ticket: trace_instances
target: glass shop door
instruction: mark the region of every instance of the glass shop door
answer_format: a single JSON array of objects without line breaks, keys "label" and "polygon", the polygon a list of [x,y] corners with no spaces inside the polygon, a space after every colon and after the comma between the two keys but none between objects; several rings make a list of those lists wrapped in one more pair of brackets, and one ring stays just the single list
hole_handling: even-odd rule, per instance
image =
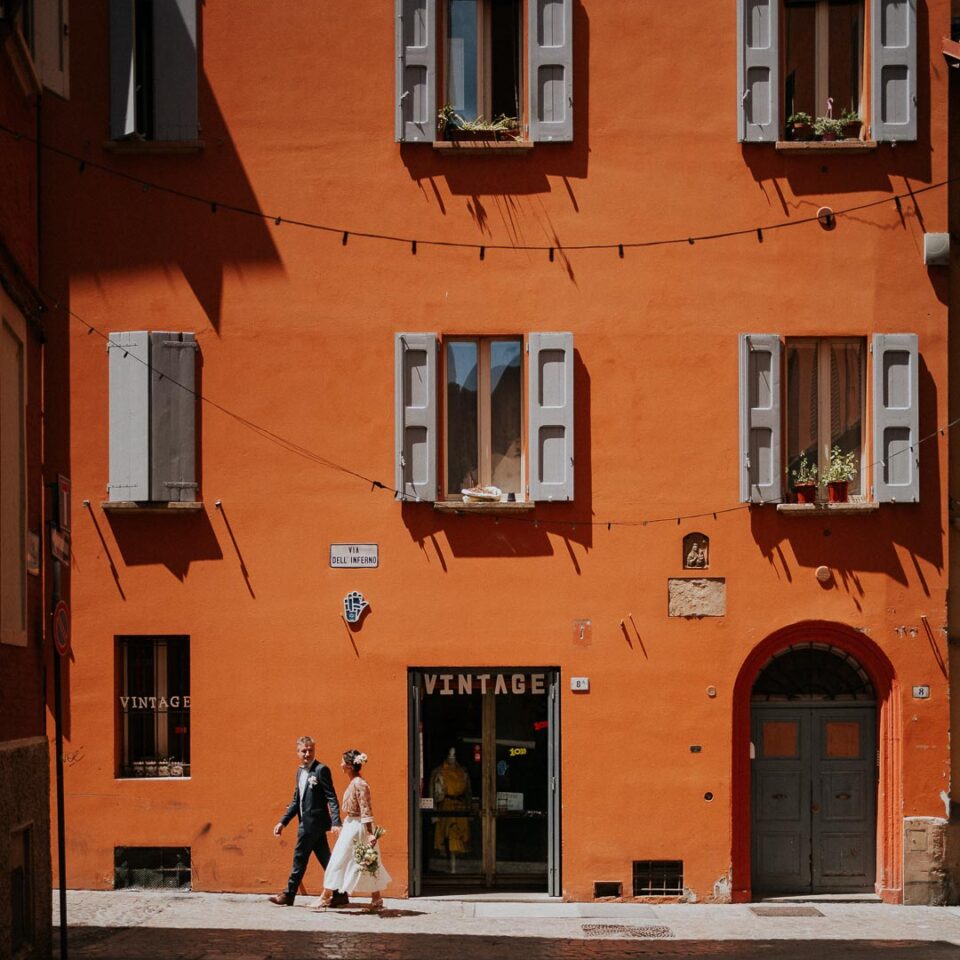
[{"label": "glass shop door", "polygon": [[409,680],[411,773],[410,894],[459,889],[537,890],[559,895],[559,724],[558,671],[552,668],[436,669],[410,671]]}]

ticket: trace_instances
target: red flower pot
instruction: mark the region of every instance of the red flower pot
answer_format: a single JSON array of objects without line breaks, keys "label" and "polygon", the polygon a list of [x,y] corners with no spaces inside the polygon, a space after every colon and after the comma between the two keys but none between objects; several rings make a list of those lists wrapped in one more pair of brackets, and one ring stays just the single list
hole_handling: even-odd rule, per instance
[{"label": "red flower pot", "polygon": [[834,503],[843,503],[848,501],[848,481],[832,481],[827,483],[828,489],[828,501]]},{"label": "red flower pot", "polygon": [[797,498],[797,503],[802,504],[812,504],[816,502],[817,486],[815,483],[803,484],[795,484],[794,488]]}]

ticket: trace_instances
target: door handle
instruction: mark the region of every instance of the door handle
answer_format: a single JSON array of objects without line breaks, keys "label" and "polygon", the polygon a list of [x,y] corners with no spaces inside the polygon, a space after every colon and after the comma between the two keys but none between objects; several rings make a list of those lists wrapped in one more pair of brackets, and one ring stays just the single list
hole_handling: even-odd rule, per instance
[{"label": "door handle", "polygon": [[852,796],[848,793],[840,793],[835,795],[835,799],[842,800],[850,800]]},{"label": "door handle", "polygon": [[772,795],[772,799],[777,800],[782,800],[787,798],[787,794],[781,793],[777,793]]},{"label": "door handle", "polygon": [[811,811],[812,813],[816,813],[820,812],[820,808],[821,809],[819,804],[813,804],[811,807]]}]

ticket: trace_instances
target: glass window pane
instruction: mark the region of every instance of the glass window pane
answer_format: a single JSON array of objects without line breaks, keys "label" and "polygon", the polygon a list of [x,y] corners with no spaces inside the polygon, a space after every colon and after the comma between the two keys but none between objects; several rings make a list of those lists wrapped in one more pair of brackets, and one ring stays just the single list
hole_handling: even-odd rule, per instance
[{"label": "glass window pane", "polygon": [[519,54],[521,40],[520,21],[520,0],[494,0],[491,6],[491,91],[491,119],[502,115],[517,119],[520,115]]},{"label": "glass window pane", "polygon": [[831,0],[829,7],[829,56],[828,67],[829,89],[828,95],[833,98],[833,117],[839,117],[843,111],[859,112],[860,102],[860,84],[862,68],[863,34],[863,0]]},{"label": "glass window pane", "polygon": [[491,384],[491,463],[492,483],[506,493],[521,493],[521,343],[515,340],[505,341],[494,340],[490,344]]},{"label": "glass window pane", "polygon": [[792,483],[792,471],[797,469],[801,455],[805,453],[808,464],[818,464],[818,447],[817,440],[819,409],[818,390],[817,344],[813,342],[787,341],[787,382],[788,390],[787,413],[787,466],[789,479]]},{"label": "glass window pane", "polygon": [[447,87],[446,100],[460,116],[467,120],[476,120],[478,111],[477,91],[478,41],[478,0],[448,0],[447,77]]},{"label": "glass window pane", "polygon": [[462,488],[475,486],[478,482],[478,427],[477,382],[478,346],[476,341],[456,340],[447,342],[446,360],[447,408],[447,494],[456,496]]},{"label": "glass window pane", "polygon": [[786,0],[784,7],[784,26],[785,48],[784,75],[785,109],[787,117],[802,110],[814,117],[823,112],[816,104],[816,78],[815,55],[816,33],[815,22],[816,18],[815,3],[811,0]]},{"label": "glass window pane", "polygon": [[861,460],[864,396],[864,344],[860,342],[835,342],[830,344],[830,402],[831,426],[830,447],[839,446],[842,453],[854,453],[858,473],[848,487],[851,493],[862,493],[862,482]]}]

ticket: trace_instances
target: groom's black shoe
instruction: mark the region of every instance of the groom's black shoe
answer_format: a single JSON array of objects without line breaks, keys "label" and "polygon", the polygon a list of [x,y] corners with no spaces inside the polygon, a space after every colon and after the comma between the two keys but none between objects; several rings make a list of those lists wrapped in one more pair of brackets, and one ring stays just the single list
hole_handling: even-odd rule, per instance
[{"label": "groom's black shoe", "polygon": [[330,902],[329,906],[335,908],[349,905],[350,903],[349,897],[347,893],[342,891],[335,891]]},{"label": "groom's black shoe", "polygon": [[295,900],[285,892],[283,892],[269,897],[269,901],[275,904],[283,906],[292,906]]}]

